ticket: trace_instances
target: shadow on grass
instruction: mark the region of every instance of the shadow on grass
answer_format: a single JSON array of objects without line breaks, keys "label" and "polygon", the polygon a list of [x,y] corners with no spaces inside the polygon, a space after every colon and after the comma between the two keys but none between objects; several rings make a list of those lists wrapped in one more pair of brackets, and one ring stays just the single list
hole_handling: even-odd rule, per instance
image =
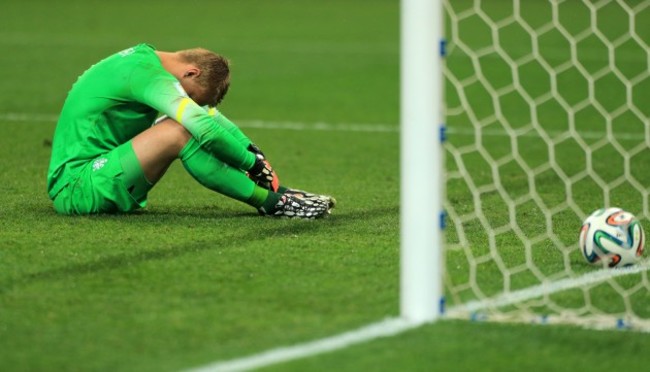
[{"label": "shadow on grass", "polygon": [[321,220],[297,220],[262,218],[255,213],[245,212],[217,211],[210,207],[187,210],[165,210],[141,211],[126,215],[100,215],[89,217],[58,216],[54,211],[40,204],[27,207],[30,212],[53,218],[77,218],[105,220],[109,219],[113,222],[123,223],[132,226],[136,224],[151,224],[153,219],[158,223],[178,224],[180,219],[193,220],[197,218],[220,219],[224,218],[239,219],[243,223],[249,224],[253,221],[261,221],[254,235],[247,233],[236,236],[230,234],[221,236],[208,243],[204,240],[187,244],[164,246],[154,250],[132,252],[105,257],[95,261],[70,265],[25,275],[14,279],[0,285],[0,295],[22,285],[28,285],[33,282],[65,279],[97,272],[114,270],[122,267],[151,261],[173,259],[185,255],[213,249],[246,244],[271,237],[288,237],[298,234],[333,228],[356,221],[364,222],[397,214],[400,209],[396,206],[381,207],[371,210],[356,210],[337,213]]}]

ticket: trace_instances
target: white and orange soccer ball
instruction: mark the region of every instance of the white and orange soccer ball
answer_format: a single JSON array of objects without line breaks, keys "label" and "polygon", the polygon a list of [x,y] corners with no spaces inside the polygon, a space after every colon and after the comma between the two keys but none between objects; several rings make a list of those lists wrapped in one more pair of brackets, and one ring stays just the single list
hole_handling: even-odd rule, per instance
[{"label": "white and orange soccer ball", "polygon": [[580,231],[579,240],[580,250],[587,261],[591,264],[613,268],[633,265],[641,260],[643,255],[645,239],[644,232],[637,218],[632,214],[619,208],[598,209],[585,220]]}]

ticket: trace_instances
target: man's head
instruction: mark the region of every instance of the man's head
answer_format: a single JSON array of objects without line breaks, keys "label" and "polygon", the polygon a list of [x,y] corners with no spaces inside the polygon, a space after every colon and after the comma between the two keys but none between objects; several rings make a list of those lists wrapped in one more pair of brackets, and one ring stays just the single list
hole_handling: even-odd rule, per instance
[{"label": "man's head", "polygon": [[177,54],[181,61],[195,67],[186,69],[179,78],[181,84],[191,98],[200,105],[206,105],[215,106],[222,101],[228,90],[230,82],[230,70],[229,61],[225,58],[211,51],[201,48],[196,48],[178,51]]}]

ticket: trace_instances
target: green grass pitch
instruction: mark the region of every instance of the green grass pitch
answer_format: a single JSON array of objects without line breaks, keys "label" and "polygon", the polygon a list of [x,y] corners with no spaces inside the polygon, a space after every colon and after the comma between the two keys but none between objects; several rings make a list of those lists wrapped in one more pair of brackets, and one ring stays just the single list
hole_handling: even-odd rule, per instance
[{"label": "green grass pitch", "polygon": [[[399,315],[399,132],[371,130],[378,124],[397,128],[399,120],[399,2],[394,0],[154,1],[4,1],[0,9],[0,305],[0,371],[176,371],[326,337]],[[221,109],[236,122],[299,123],[301,129],[243,128],[265,151],[285,184],[336,196],[340,204],[329,218],[319,221],[295,221],[260,218],[253,209],[202,189],[176,164],[150,194],[150,205],[142,212],[124,216],[64,217],[55,215],[46,194],[45,179],[53,127],[66,93],[78,74],[101,57],[143,41],[165,50],[202,46],[225,54],[233,63],[232,88]],[[272,366],[264,370],[290,371],[569,370],[644,369],[649,337],[640,333],[591,331],[565,326],[537,326],[445,321],[324,355]],[[475,146],[476,138],[468,134],[472,117],[481,120],[487,133],[503,133],[506,123],[489,119],[495,106],[481,85],[463,80],[471,110],[456,110],[449,118],[451,147]],[[627,150],[642,145],[647,121],[622,117],[615,133]],[[508,124],[524,126],[530,119],[519,94],[511,93],[501,95]],[[557,187],[557,173],[539,171],[541,200],[554,208],[567,191]],[[576,104],[590,87],[570,68],[559,78],[568,103]],[[545,144],[533,135],[521,137],[521,157],[534,167],[546,161]],[[462,37],[477,51],[487,42],[485,23],[475,16],[463,21]],[[581,163],[575,142],[558,142],[559,166],[570,176],[580,171]],[[545,66],[526,62],[521,70],[524,88],[541,98],[548,87],[539,84]],[[510,85],[510,71],[492,54],[476,61],[490,80]],[[539,110],[545,130],[559,134],[570,124],[551,101]],[[609,145],[597,153],[606,182],[618,178],[622,161]],[[528,52],[521,30],[504,26],[505,52],[515,60]],[[450,179],[448,198],[460,212],[472,205],[465,180]],[[621,47],[622,72],[630,77],[645,71],[634,44]],[[541,46],[550,66],[561,66],[564,57],[557,33],[549,33]],[[452,49],[450,71],[461,80],[477,67],[461,49]],[[525,194],[527,187],[516,164],[504,162],[503,174],[513,195]],[[462,156],[478,186],[492,177],[475,151]],[[517,217],[525,233],[537,234],[540,211],[524,203]],[[502,136],[484,136],[485,151],[498,160],[513,152]],[[612,199],[633,210],[643,203],[643,195],[624,186],[613,191]],[[605,131],[601,113],[586,108],[575,125],[591,132]],[[576,190],[587,190],[576,200],[584,210],[599,207],[603,198],[587,180]],[[557,222],[559,239],[568,243],[577,237],[578,216],[570,214]],[[586,18],[578,0],[560,3],[576,33]],[[489,193],[484,197],[485,213],[493,224],[503,223],[503,203]],[[647,150],[633,159],[635,176],[645,188],[650,183]],[[509,1],[482,0],[487,16],[498,19],[513,9]],[[585,40],[586,69],[598,69],[601,45],[595,40]],[[488,269],[479,276],[487,294],[500,289],[502,277]],[[620,102],[621,87],[615,84],[600,99],[607,111]],[[526,10],[527,21],[533,25],[552,15],[547,6]],[[539,260],[550,274],[562,264],[555,254],[542,251]],[[516,263],[519,241],[505,237],[503,243]],[[464,98],[448,89],[448,106],[461,108]],[[639,38],[650,40],[647,22],[637,21]],[[645,101],[650,87],[641,81],[634,95]],[[610,10],[609,32],[618,33],[617,12]],[[480,242],[485,235],[468,227],[470,242]],[[576,272],[591,270],[572,254]],[[460,13],[474,2],[452,1]],[[457,228],[451,227],[448,239],[457,244]],[[342,130],[356,123],[367,131]],[[410,192],[427,192],[422,185],[412,185]],[[457,164],[448,155],[447,167],[453,172]],[[317,123],[332,123],[330,130],[319,130]],[[636,102],[645,116],[649,106]],[[650,301],[641,299],[640,305],[647,311]]]}]

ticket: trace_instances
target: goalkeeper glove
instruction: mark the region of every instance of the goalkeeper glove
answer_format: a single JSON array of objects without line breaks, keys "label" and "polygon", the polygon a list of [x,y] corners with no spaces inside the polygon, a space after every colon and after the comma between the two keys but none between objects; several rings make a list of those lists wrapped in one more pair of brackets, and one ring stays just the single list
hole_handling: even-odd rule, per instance
[{"label": "goalkeeper glove", "polygon": [[263,154],[255,154],[256,158],[255,162],[253,166],[248,172],[248,176],[255,182],[260,186],[276,192],[279,187],[279,180],[268,161],[264,158]]},{"label": "goalkeeper glove", "polygon": [[258,146],[253,143],[250,143],[247,148],[250,152],[252,152],[257,155],[258,154],[265,158],[265,156],[264,154]]}]

